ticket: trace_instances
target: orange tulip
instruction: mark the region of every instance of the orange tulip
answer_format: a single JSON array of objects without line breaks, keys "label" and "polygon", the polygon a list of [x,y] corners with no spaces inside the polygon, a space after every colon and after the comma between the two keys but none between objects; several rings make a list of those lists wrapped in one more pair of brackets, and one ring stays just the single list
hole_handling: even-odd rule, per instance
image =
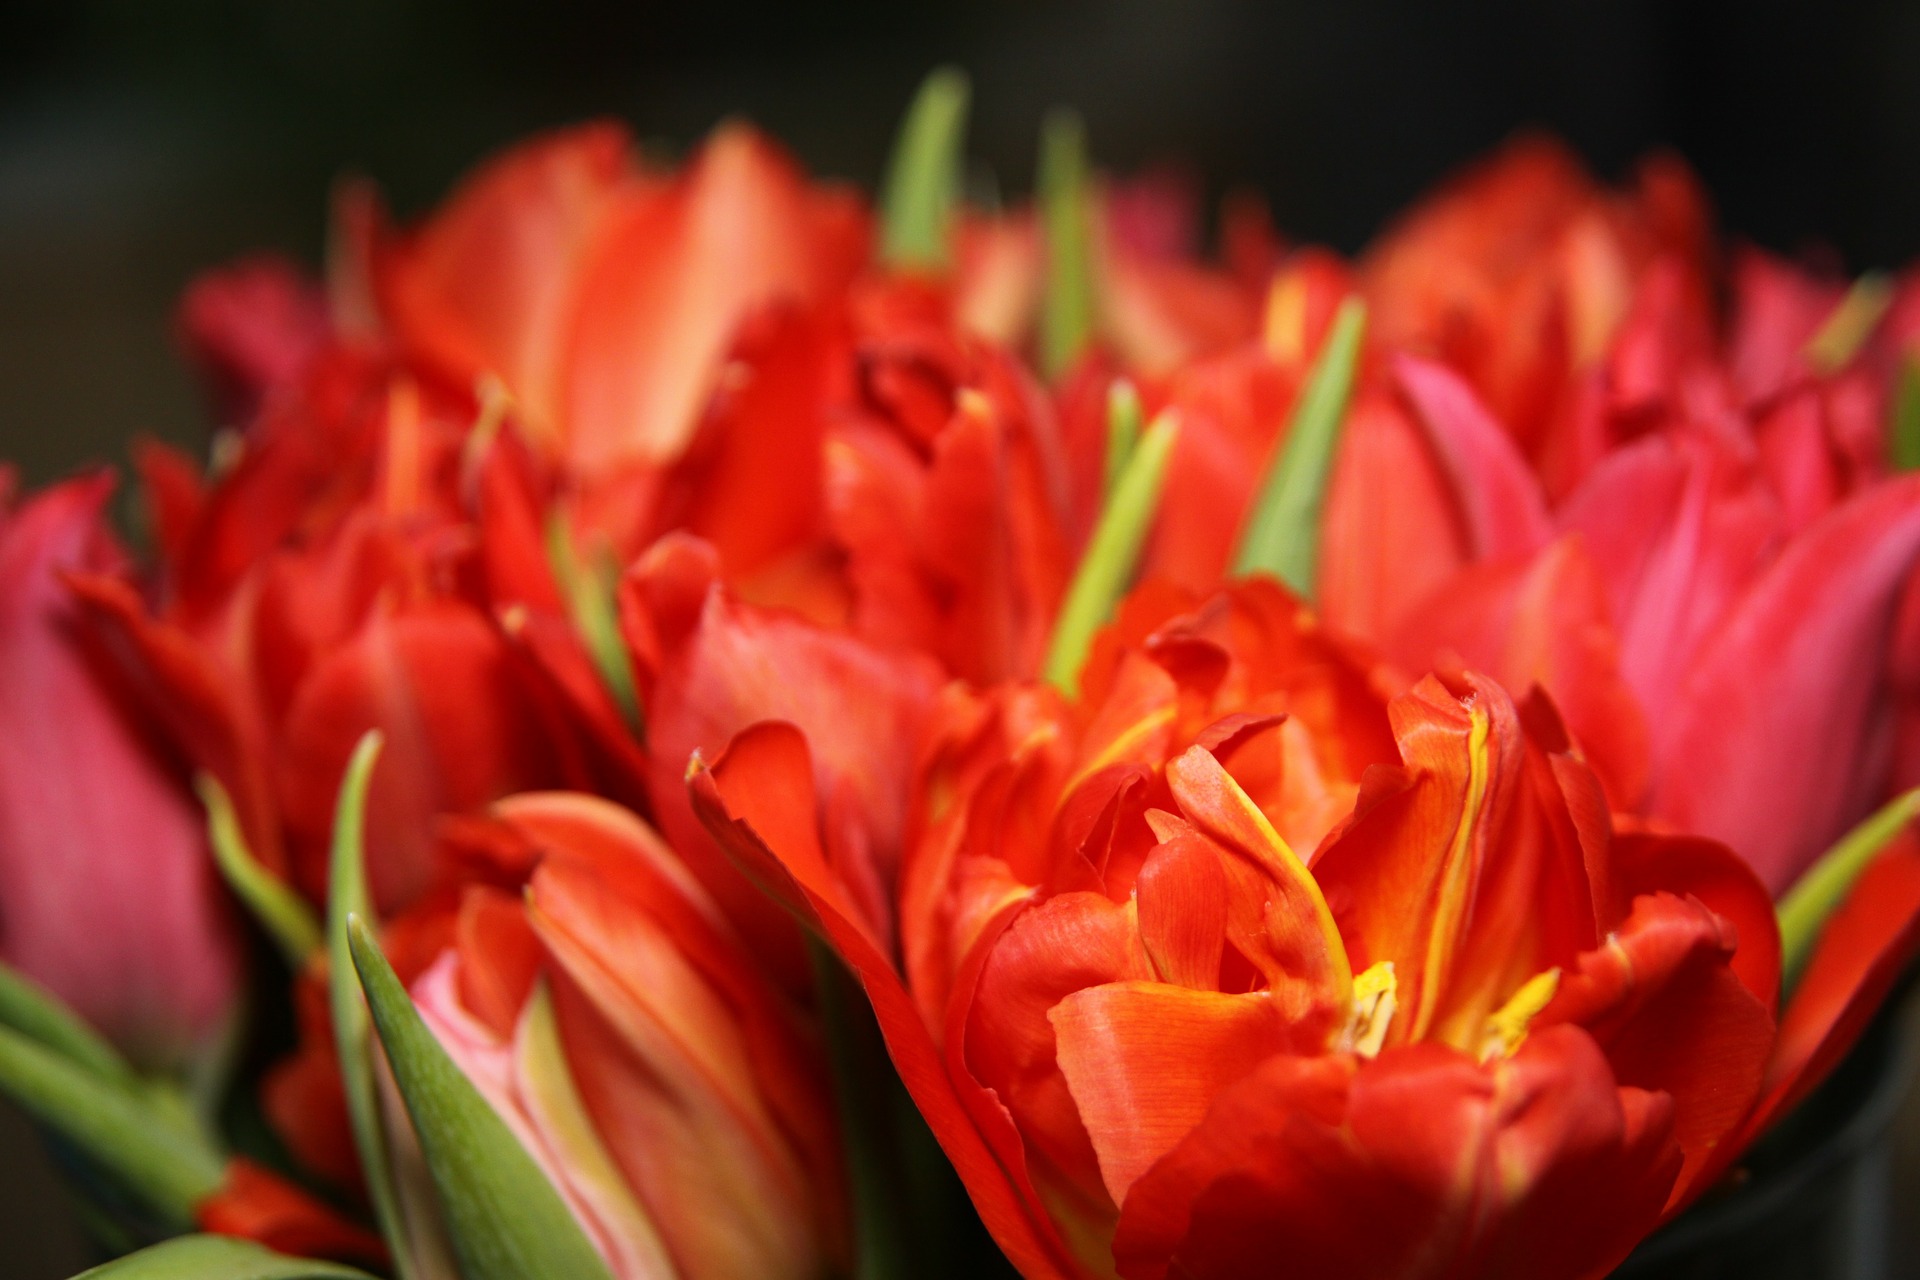
[{"label": "orange tulip", "polygon": [[1002,1246],[1028,1276],[1255,1276],[1283,1255],[1305,1275],[1600,1275],[1710,1183],[1752,1136],[1832,1063],[1916,939],[1920,857],[1903,853],[1854,898],[1858,928],[1832,931],[1775,1037],[1779,939],[1767,893],[1725,848],[1696,838],[1612,834],[1600,790],[1543,700],[1517,708],[1499,687],[1470,674],[1428,678],[1389,698],[1380,673],[1273,588],[1251,584],[1199,605],[1156,590],[1139,595],[1090,663],[1077,706],[1037,688],[951,695],[924,760],[897,912],[903,963],[885,947],[888,931],[825,856],[805,737],[782,725],[750,728],[692,782],[696,805],[726,847],[831,939],[863,977],[898,1066]]}]

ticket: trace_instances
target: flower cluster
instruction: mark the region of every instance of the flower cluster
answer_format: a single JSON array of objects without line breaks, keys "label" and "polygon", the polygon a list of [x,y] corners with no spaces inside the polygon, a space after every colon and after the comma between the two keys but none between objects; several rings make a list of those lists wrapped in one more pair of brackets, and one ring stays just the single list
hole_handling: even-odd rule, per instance
[{"label": "flower cluster", "polygon": [[605,123],[533,138],[488,161],[430,216],[397,226],[368,188],[341,187],[324,281],[270,257],[211,272],[187,291],[178,329],[222,426],[206,463],[150,443],[134,459],[150,538],[137,555],[110,531],[105,473],[24,498],[0,522],[0,1085],[68,1143],[138,1242],[243,1268],[262,1246],[418,1279],[908,1276],[956,1229],[913,1144],[923,1120],[998,1250],[1032,1280],[1263,1276],[1596,1277],[1706,1194],[1850,1049],[1920,942],[1920,474],[1920,276],[1843,278],[1719,240],[1693,177],[1667,156],[1608,188],[1549,140],[1519,138],[1425,199],[1354,260],[1283,239],[1253,200],[1229,201],[1210,257],[1182,181],[1095,173],[1070,116],[1049,121],[1032,205],[979,208],[961,198],[965,81],[936,73],[907,117],[882,201],[810,177],[769,139],[733,123],[669,166]]}]

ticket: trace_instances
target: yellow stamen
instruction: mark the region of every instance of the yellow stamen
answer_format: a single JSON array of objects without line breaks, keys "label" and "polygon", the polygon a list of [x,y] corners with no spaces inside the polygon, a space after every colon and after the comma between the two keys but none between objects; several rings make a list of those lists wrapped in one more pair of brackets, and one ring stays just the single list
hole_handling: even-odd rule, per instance
[{"label": "yellow stamen", "polygon": [[1392,961],[1379,961],[1353,979],[1353,1010],[1345,1038],[1351,1051],[1362,1057],[1371,1059],[1377,1056],[1382,1046],[1397,1007],[1397,982]]},{"label": "yellow stamen", "polygon": [[1532,1021],[1555,996],[1560,982],[1561,970],[1554,968],[1539,973],[1522,985],[1501,1008],[1488,1016],[1482,1038],[1479,1057],[1482,1062],[1511,1056],[1525,1040]]}]

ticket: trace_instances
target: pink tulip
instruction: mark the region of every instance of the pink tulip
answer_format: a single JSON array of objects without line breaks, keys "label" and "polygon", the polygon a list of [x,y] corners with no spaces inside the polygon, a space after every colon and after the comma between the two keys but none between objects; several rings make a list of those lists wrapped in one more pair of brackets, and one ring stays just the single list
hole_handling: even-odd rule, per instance
[{"label": "pink tulip", "polygon": [[202,815],[174,761],[164,758],[95,653],[62,577],[64,571],[106,569],[121,557],[101,518],[112,481],[102,473],[57,485],[0,519],[0,958],[48,988],[144,1066],[179,1067],[211,1047],[227,1023],[238,981],[238,948],[206,842]]}]

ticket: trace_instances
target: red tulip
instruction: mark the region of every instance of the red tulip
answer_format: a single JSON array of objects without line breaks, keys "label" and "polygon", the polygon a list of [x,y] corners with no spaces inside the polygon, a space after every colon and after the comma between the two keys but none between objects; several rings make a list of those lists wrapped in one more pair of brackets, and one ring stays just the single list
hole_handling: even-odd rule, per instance
[{"label": "red tulip", "polygon": [[678,175],[647,171],[615,125],[593,125],[531,141],[493,160],[422,226],[373,249],[374,290],[384,319],[400,346],[442,370],[463,390],[484,374],[498,377],[521,405],[529,428],[576,472],[593,477],[627,465],[670,463],[685,450],[741,320],[770,301],[815,301],[843,287],[865,260],[866,214],[849,192],[811,186],[776,146],[743,125],[722,126]]},{"label": "red tulip", "polygon": [[185,462],[151,450],[147,468],[163,514],[160,580],[150,592],[126,574],[93,574],[80,584],[98,624],[179,750],[231,792],[256,857],[317,900],[323,898],[334,792],[352,746],[368,728],[383,728],[390,746],[371,795],[371,877],[380,902],[393,908],[419,895],[434,880],[430,816],[465,810],[512,791],[584,779],[568,738],[474,586],[474,541],[460,483],[466,422],[459,404],[439,399],[374,355],[334,347],[318,359],[296,387],[283,388],[240,439],[232,465],[214,481],[202,480]]},{"label": "red tulip", "polygon": [[67,481],[0,517],[0,745],[0,958],[45,986],[139,1062],[153,1068],[182,1068],[217,1050],[238,993],[240,954],[208,846],[203,819],[182,772],[94,642],[63,578],[65,574],[116,569],[124,561],[101,516],[113,485],[101,476]]},{"label": "red tulip", "polygon": [[1575,380],[1606,352],[1655,263],[1674,270],[1694,293],[1703,293],[1709,263],[1708,210],[1692,175],[1674,158],[1654,157],[1643,164],[1632,189],[1617,193],[1600,188],[1561,145],[1541,137],[1520,137],[1419,202],[1368,249],[1360,269],[1378,344],[1437,358],[1462,373],[1511,432],[1524,455],[1552,469],[1564,443]]},{"label": "red tulip", "polygon": [[1779,944],[1768,894],[1727,850],[1700,839],[1611,833],[1600,789],[1541,700],[1517,710],[1498,686],[1471,675],[1427,679],[1389,701],[1374,673],[1271,587],[1242,586],[1192,612],[1164,593],[1143,593],[1090,663],[1079,706],[1032,688],[954,695],[925,754],[899,908],[905,973],[884,949],[888,931],[827,858],[805,739],[784,725],[755,726],[692,780],[696,804],[718,839],[837,946],[863,977],[900,1070],[1008,1255],[1030,1276],[1264,1275],[1281,1255],[1305,1275],[1601,1275],[1709,1183],[1784,1103],[1819,1078],[1914,942],[1920,897],[1911,857],[1885,864],[1848,909],[1873,917],[1831,932],[1774,1040]]},{"label": "red tulip", "polygon": [[688,805],[684,779],[693,762],[721,751],[734,733],[760,720],[778,719],[801,727],[814,742],[818,784],[834,806],[835,855],[842,873],[869,904],[884,904],[895,884],[913,754],[938,686],[939,669],[922,654],[891,652],[786,613],[741,604],[718,583],[711,549],[685,536],[671,536],[648,552],[629,579],[628,618],[647,705],[648,793],[663,835],[783,981],[805,988],[809,970],[789,917],[716,848]]},{"label": "red tulip", "polygon": [[1901,478],[1830,493],[1800,516],[1733,409],[1721,398],[1723,417],[1683,418],[1604,453],[1565,501],[1553,507],[1508,437],[1456,376],[1434,365],[1403,357],[1395,366],[1398,397],[1358,414],[1330,496],[1321,574],[1328,619],[1339,628],[1377,638],[1411,667],[1457,653],[1517,689],[1540,683],[1556,699],[1618,806],[1730,843],[1778,893],[1887,792],[1892,709],[1886,693],[1896,608],[1920,549],[1920,484]]}]

